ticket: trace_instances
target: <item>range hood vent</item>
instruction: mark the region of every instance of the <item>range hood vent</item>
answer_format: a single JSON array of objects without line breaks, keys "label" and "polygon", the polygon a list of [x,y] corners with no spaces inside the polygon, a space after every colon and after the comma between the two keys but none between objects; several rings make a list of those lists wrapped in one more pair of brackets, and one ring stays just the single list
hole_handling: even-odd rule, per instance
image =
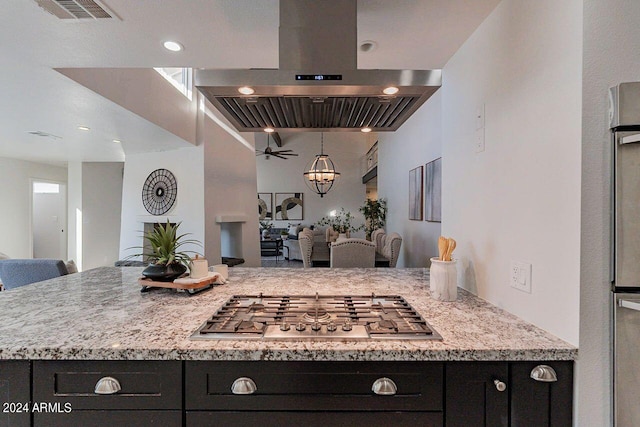
[{"label": "range hood vent", "polygon": [[[359,131],[366,126],[374,131],[395,131],[441,86],[441,70],[357,70],[357,37],[356,0],[332,0],[328,8],[327,3],[314,0],[280,0],[279,57],[279,69],[229,70],[195,70],[195,86],[239,131],[260,132],[269,127],[279,131]],[[382,90],[392,86],[398,88],[398,92],[387,96]],[[237,91],[241,87],[249,87],[255,92],[243,95]]]}]

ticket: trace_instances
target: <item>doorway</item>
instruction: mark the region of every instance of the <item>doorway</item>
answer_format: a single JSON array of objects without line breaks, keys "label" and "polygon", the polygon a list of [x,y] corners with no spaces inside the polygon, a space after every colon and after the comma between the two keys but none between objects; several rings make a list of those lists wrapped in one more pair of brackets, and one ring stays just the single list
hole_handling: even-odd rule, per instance
[{"label": "doorway", "polygon": [[32,185],[32,252],[33,258],[49,258],[67,260],[67,208],[66,183],[61,182],[33,180]]}]

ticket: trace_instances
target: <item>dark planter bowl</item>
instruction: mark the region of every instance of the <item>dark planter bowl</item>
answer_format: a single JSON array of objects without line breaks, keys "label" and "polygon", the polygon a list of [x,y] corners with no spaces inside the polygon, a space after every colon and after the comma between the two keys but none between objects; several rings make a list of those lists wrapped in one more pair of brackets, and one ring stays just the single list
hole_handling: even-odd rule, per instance
[{"label": "dark planter bowl", "polygon": [[187,267],[182,264],[178,263],[166,265],[161,265],[151,264],[143,270],[142,274],[146,277],[154,281],[166,282],[170,282],[176,279],[186,272]]}]

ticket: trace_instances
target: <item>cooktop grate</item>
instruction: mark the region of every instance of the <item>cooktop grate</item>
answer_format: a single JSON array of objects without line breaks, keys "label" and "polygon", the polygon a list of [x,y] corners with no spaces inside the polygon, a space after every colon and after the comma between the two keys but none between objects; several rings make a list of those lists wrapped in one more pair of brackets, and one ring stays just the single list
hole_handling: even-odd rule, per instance
[{"label": "cooktop grate", "polygon": [[402,296],[396,295],[266,295],[257,295],[235,295],[226,302],[192,335],[192,339],[308,339],[314,340],[347,339],[443,339]]}]

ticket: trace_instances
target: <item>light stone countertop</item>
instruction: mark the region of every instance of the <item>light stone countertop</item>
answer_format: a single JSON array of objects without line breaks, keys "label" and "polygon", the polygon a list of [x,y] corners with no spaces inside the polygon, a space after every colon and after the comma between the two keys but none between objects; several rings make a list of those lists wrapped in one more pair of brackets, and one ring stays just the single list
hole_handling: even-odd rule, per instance
[{"label": "light stone countertop", "polygon": [[[117,268],[104,267],[0,293],[0,359],[173,360],[439,360],[576,360],[578,351],[574,346],[460,289],[457,302],[437,302],[429,296],[428,269],[319,269],[231,268],[228,283],[192,296],[169,289],[156,289],[141,294],[137,280],[142,269],[133,267]],[[190,340],[189,336],[233,294],[260,294],[371,294],[397,294],[403,296],[443,338],[443,340],[290,341],[258,340]]]}]

